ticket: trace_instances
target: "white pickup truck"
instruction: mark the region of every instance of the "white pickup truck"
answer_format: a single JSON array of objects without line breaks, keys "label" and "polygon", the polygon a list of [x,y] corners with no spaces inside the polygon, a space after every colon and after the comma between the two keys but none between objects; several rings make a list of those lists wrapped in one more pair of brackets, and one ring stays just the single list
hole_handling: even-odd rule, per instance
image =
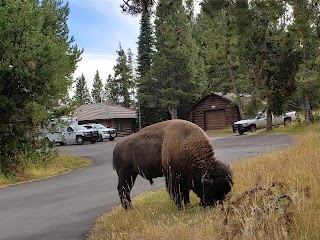
[{"label": "white pickup truck", "polygon": [[58,119],[54,119],[47,124],[49,125],[39,130],[42,132],[44,138],[48,139],[49,141],[60,145],[71,144],[77,144],[82,145],[86,141],[90,141],[88,142],[95,143],[99,138],[99,132],[95,129],[88,129],[81,125],[78,125],[77,119],[73,117],[65,117]]},{"label": "white pickup truck", "polygon": [[[267,124],[267,116],[266,112],[259,112],[254,119],[250,119],[242,120],[238,121],[233,124],[233,133],[237,132],[241,135],[243,135],[245,131],[246,132],[254,132],[258,129],[263,128],[265,128]],[[284,114],[280,116],[274,116],[272,113],[272,125],[274,126],[281,125],[288,126],[292,123],[291,122],[296,120],[296,111],[292,111]]]}]

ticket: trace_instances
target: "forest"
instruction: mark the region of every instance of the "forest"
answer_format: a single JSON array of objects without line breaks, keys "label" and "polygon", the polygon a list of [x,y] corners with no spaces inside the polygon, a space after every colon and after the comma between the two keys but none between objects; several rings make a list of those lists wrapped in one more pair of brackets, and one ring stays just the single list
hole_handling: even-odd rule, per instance
[{"label": "forest", "polygon": [[[97,70],[91,93],[89,93],[85,76],[79,76],[73,81],[73,73],[84,49],[78,47],[73,36],[69,36],[67,21],[70,10],[68,4],[61,0],[17,0],[5,0],[0,3],[0,129],[0,171],[5,174],[22,171],[28,161],[44,164],[50,161],[52,153],[48,149],[46,144],[38,138],[38,127],[49,119],[71,113],[76,106],[92,102],[107,102],[129,107],[132,101],[139,107],[142,127],[164,120],[177,118],[188,119],[188,110],[197,100],[212,92],[235,93],[234,103],[238,105],[243,117],[250,116],[259,110],[266,109],[270,130],[271,126],[271,113],[281,113],[286,110],[296,110],[303,113],[305,123],[311,123],[317,119],[315,113],[319,106],[320,90],[319,71],[320,63],[319,59],[320,11],[318,0],[205,0],[201,1],[187,0],[124,0],[120,3],[119,11],[140,18],[140,32],[137,42],[137,56],[133,56],[131,49],[125,50],[119,45],[118,56],[113,75],[109,75],[104,86]],[[250,102],[244,103],[240,97],[245,94],[251,94]],[[75,85],[75,95],[70,99],[68,91]]]}]

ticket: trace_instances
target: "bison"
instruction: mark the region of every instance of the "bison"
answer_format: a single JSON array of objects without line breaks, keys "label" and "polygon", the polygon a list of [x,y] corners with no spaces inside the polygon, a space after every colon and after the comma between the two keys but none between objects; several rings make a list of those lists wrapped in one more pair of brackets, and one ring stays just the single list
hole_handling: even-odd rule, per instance
[{"label": "bison", "polygon": [[167,190],[170,196],[175,203],[178,209],[185,207],[190,202],[189,195],[191,189],[200,199],[200,205],[204,207],[209,206],[214,206],[223,200],[226,195],[231,189],[233,183],[232,178],[232,173],[228,166],[215,159],[213,149],[209,139],[203,130],[198,126],[188,121],[175,119],[154,124],[144,128],[138,132],[126,137],[115,146],[113,153],[113,166],[118,175],[118,190],[122,206],[126,209],[131,208],[131,203],[130,192],[138,174],[149,181],[153,185],[153,178],[165,176]]}]

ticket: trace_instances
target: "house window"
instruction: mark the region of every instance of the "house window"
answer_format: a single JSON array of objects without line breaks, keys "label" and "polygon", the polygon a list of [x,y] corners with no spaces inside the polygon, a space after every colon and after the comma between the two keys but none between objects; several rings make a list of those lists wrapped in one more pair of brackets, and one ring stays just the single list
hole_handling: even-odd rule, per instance
[{"label": "house window", "polygon": [[123,122],[117,122],[117,131],[123,131]]}]

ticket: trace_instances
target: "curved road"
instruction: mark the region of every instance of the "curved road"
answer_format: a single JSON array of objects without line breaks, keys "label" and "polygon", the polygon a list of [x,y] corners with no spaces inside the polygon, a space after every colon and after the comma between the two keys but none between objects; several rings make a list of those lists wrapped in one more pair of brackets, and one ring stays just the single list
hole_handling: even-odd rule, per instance
[{"label": "curved road", "polygon": [[[30,183],[22,184],[0,189],[0,239],[11,240],[74,240],[85,239],[86,234],[96,218],[120,204],[116,187],[117,183],[117,174],[112,168],[112,151],[119,138],[112,142],[108,141],[94,144],[74,145],[59,147],[60,151],[64,154],[84,156],[93,159],[93,166],[89,168],[75,171],[67,174]],[[229,136],[211,137],[217,158],[227,163],[270,151],[285,148],[292,145],[293,141],[290,137],[281,135],[249,136],[227,135]],[[136,196],[142,192],[162,187],[164,186],[164,178],[157,178],[153,187],[148,181],[138,177],[132,191],[132,196]]]}]

